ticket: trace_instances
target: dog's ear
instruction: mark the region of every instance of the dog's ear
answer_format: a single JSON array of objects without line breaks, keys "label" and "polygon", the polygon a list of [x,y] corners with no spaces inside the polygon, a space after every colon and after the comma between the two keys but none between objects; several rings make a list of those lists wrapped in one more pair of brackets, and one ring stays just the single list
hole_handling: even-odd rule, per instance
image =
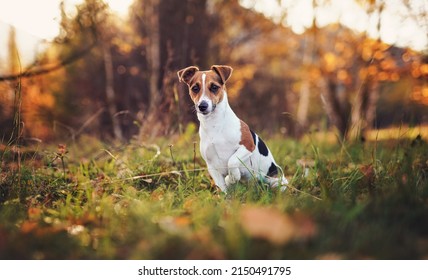
[{"label": "dog's ear", "polygon": [[233,69],[232,67],[224,65],[213,65],[211,68],[211,70],[215,71],[220,77],[222,81],[223,84],[227,83],[226,82],[230,77],[232,73]]},{"label": "dog's ear", "polygon": [[195,66],[191,66],[186,68],[185,68],[178,71],[177,74],[180,82],[184,82],[189,85],[189,83],[192,78],[199,69]]}]

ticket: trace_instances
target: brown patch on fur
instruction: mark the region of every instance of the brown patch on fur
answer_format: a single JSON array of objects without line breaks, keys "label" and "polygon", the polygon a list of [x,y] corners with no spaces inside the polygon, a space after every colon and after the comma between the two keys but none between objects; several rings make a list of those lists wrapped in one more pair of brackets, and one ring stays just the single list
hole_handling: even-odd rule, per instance
[{"label": "brown patch on fur", "polygon": [[244,122],[241,120],[240,119],[241,129],[241,141],[238,143],[245,146],[247,150],[248,150],[251,152],[255,150],[255,144],[253,140],[253,138],[248,125]]},{"label": "brown patch on fur", "polygon": [[211,70],[215,71],[221,78],[222,84],[225,84],[226,82],[230,77],[233,71],[232,67],[225,65],[213,65],[211,68]]},{"label": "brown patch on fur", "polygon": [[178,71],[177,74],[180,82],[184,82],[187,84],[189,84],[189,82],[196,72],[200,70],[195,66],[191,66],[189,67],[188,67]]},{"label": "brown patch on fur", "polygon": [[[222,101],[224,94],[226,81],[229,79],[233,71],[232,67],[225,65],[212,65],[211,70],[205,71],[201,71],[195,66],[190,66],[186,68],[182,69],[177,72],[178,77],[180,82],[184,82],[188,85],[189,89],[189,93],[194,103],[197,104],[204,91],[212,101],[216,105]],[[202,74],[206,73],[205,86],[204,90],[202,87]],[[215,92],[210,91],[210,87],[214,84],[220,88]],[[196,93],[192,91],[192,87],[196,85],[198,83],[200,90]]]}]

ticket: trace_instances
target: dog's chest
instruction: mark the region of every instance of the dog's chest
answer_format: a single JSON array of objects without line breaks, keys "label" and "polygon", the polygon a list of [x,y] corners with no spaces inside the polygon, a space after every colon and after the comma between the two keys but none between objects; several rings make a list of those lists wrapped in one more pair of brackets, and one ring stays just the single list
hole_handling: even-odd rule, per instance
[{"label": "dog's chest", "polygon": [[211,139],[215,141],[208,141],[206,142],[201,139],[201,152],[205,155],[204,157],[209,163],[222,162],[227,162],[228,160],[238,148],[234,143],[229,142],[224,139]]},{"label": "dog's chest", "polygon": [[200,144],[201,154],[205,160],[209,165],[222,166],[226,166],[229,159],[236,151],[239,147],[239,143],[241,135],[240,130],[230,126],[226,126],[225,129],[218,131],[200,131]]}]

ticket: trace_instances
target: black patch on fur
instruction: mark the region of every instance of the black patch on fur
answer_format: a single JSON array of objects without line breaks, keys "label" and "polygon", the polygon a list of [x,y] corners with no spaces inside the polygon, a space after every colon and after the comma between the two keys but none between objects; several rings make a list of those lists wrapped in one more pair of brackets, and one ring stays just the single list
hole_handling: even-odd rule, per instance
[{"label": "black patch on fur", "polygon": [[278,175],[278,169],[276,165],[272,162],[270,167],[269,168],[267,175],[267,176],[272,177],[276,177],[274,176]]},{"label": "black patch on fur", "polygon": [[268,154],[269,152],[267,147],[261,138],[259,137],[258,149],[261,155],[262,154],[264,156],[268,156]]},{"label": "black patch on fur", "polygon": [[254,144],[256,144],[256,135],[251,129],[250,132],[251,132]]}]

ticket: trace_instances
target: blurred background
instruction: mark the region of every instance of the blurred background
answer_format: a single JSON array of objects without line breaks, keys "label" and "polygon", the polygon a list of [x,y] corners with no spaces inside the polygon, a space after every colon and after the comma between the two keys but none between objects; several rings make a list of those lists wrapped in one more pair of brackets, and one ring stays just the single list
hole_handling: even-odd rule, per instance
[{"label": "blurred background", "polygon": [[345,139],[364,139],[367,132],[375,128],[414,126],[428,127],[428,1],[424,0],[288,0],[241,0],[126,0],[10,1],[0,0],[0,141],[6,141],[19,132],[23,138],[46,142],[71,139],[88,134],[106,141],[138,139],[182,133],[188,125],[197,121],[186,87],[178,82],[176,71],[193,64],[207,70],[213,64],[227,64],[235,69],[227,86],[230,102],[236,113],[255,130],[298,138],[310,131],[332,131]]}]

